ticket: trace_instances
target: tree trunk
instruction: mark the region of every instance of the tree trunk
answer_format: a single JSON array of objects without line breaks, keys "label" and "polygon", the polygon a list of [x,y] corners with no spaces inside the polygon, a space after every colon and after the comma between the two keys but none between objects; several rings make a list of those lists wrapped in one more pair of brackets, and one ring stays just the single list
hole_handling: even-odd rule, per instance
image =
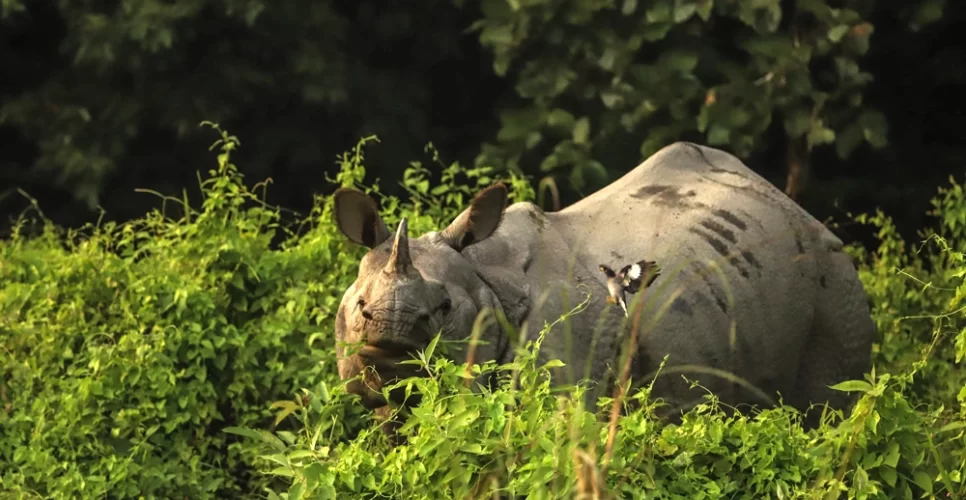
[{"label": "tree trunk", "polygon": [[810,171],[809,154],[806,144],[806,136],[796,138],[788,138],[787,147],[787,176],[785,192],[790,198],[797,202],[805,189]]}]

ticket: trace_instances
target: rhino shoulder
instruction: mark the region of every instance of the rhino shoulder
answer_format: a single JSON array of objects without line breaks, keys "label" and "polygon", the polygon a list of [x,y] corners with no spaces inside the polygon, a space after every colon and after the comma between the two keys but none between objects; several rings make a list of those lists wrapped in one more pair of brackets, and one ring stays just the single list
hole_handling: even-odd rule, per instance
[{"label": "rhino shoulder", "polygon": [[461,253],[474,267],[477,274],[496,295],[510,321],[515,324],[520,324],[529,312],[531,289],[527,274],[535,256],[539,251],[541,235],[550,224],[546,215],[536,204],[528,202],[517,202],[507,207],[497,228],[490,237],[464,249]]}]

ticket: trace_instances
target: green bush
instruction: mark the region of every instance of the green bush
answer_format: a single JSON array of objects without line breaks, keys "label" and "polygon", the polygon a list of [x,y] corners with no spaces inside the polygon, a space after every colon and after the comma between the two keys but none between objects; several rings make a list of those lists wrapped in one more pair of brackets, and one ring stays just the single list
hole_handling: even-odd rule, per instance
[{"label": "green bush", "polygon": [[[199,210],[178,199],[187,215],[170,221],[157,212],[130,223],[97,225],[65,233],[50,224],[36,237],[17,230],[0,248],[0,492],[39,498],[135,497],[188,498],[452,498],[483,497],[574,498],[593,491],[609,497],[694,498],[864,498],[966,497],[966,374],[961,365],[966,351],[966,322],[963,317],[966,198],[955,181],[935,199],[938,230],[925,232],[923,249],[912,252],[882,213],[855,219],[879,227],[882,244],[872,253],[853,247],[881,334],[868,380],[843,383],[840,388],[864,393],[855,410],[804,433],[795,412],[784,407],[748,416],[724,416],[711,398],[676,426],[654,420],[648,388],[626,396],[624,403],[601,397],[598,408],[581,408],[579,392],[554,390],[547,381],[547,367],[534,364],[539,341],[516,346],[518,357],[508,367],[513,376],[493,392],[468,389],[466,370],[427,350],[420,359],[434,376],[404,381],[425,395],[401,429],[409,443],[392,448],[369,413],[362,410],[336,376],[332,321],[342,293],[354,278],[361,249],[345,241],[331,222],[331,198],[320,197],[299,234],[256,194],[262,186],[246,187],[229,158],[238,141],[222,132],[217,166],[203,182],[205,197]],[[487,170],[441,165],[441,180],[433,185],[429,168],[413,162],[402,180],[410,199],[381,196],[383,216],[391,222],[406,214],[414,234],[439,226],[455,216],[477,189],[496,179]],[[378,186],[364,186],[363,142],[342,161],[333,185],[353,186],[378,195]],[[536,195],[527,180],[510,175],[511,200],[532,200]],[[639,406],[611,422],[611,407],[635,400]],[[470,370],[497,370],[492,362]]]},{"label": "green bush", "polygon": [[[330,224],[318,225],[293,244],[272,251],[270,241],[280,231],[279,212],[260,205],[253,191],[246,189],[229,158],[236,139],[223,135],[218,166],[203,183],[205,198],[200,211],[187,207],[183,220],[166,220],[157,212],[131,223],[102,225],[64,234],[49,224],[40,237],[14,236],[0,245],[0,356],[4,411],[0,411],[0,478],[3,490],[19,491],[43,498],[134,497],[230,497],[269,484],[251,467],[251,456],[235,438],[220,431],[226,425],[273,427],[273,414],[267,404],[308,384],[334,376],[330,320],[359,250],[345,246]],[[348,405],[343,418],[349,424],[360,414]],[[326,219],[325,207],[310,218]]]}]

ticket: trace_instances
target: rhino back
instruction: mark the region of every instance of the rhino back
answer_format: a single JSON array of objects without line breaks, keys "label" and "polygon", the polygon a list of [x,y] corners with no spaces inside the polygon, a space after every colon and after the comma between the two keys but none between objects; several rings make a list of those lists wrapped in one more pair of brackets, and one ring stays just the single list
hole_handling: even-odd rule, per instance
[{"label": "rhino back", "polygon": [[[721,151],[686,143],[677,143],[663,149],[614,183],[557,214],[547,214],[553,225],[589,268],[603,262],[615,268],[643,259],[658,261],[663,275],[644,292],[651,307],[668,306],[642,342],[658,363],[665,352],[672,352],[672,363],[698,363],[735,372],[766,388],[789,391],[794,383],[799,357],[814,317],[814,304],[828,251],[841,251],[842,243],[830,231],[768,182],[731,155]],[[604,275],[595,276],[603,288]],[[736,338],[729,337],[733,323]]]},{"label": "rhino back", "polygon": [[[612,371],[621,341],[622,310],[606,303],[605,275],[596,267],[603,263],[615,268],[640,260],[657,260],[663,274],[643,293],[647,318],[641,328],[634,377],[642,383],[668,353],[669,363],[699,365],[732,372],[767,393],[778,390],[787,397],[797,389],[803,352],[814,347],[808,343],[813,334],[817,304],[833,302],[852,303],[861,289],[854,270],[847,265],[840,240],[795,203],[728,153],[683,142],[666,147],[617,181],[560,212],[545,214],[529,202],[509,206],[502,224],[492,237],[463,251],[496,290],[518,326],[525,320],[529,337],[581,301],[588,290],[594,298],[569,326],[557,326],[545,340],[541,354],[566,360],[580,370],[589,364],[591,380],[602,381]],[[699,377],[702,385],[727,401],[746,402],[753,399],[749,393],[722,379]],[[659,379],[655,389],[680,401],[701,395],[690,391],[678,375]],[[869,322],[859,309],[845,311],[839,316]]]}]

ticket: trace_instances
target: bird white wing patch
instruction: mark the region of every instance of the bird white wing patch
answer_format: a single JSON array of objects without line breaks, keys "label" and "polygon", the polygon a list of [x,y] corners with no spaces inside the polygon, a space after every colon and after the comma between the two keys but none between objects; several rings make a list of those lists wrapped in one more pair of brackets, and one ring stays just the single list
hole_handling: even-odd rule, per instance
[{"label": "bird white wing patch", "polygon": [[636,263],[631,265],[627,272],[627,276],[633,280],[637,280],[641,277],[642,267]]}]

